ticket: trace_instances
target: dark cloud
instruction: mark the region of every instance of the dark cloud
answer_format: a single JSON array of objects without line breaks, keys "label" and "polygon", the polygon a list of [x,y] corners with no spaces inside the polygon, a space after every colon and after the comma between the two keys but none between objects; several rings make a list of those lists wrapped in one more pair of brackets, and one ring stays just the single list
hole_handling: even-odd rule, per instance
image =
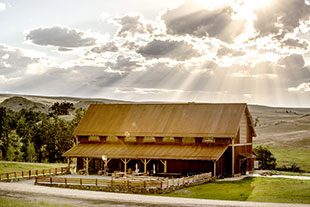
[{"label": "dark cloud", "polygon": [[105,65],[113,70],[118,71],[122,71],[127,72],[138,69],[139,68],[142,66],[140,62],[132,59],[133,58],[122,56],[124,55],[119,55],[116,60],[115,62],[109,62]]},{"label": "dark cloud", "polygon": [[241,51],[237,51],[227,47],[223,46],[222,46],[218,49],[217,54],[218,57],[229,56],[234,57],[241,56],[245,55],[245,52]]},{"label": "dark cloud", "polygon": [[282,46],[286,46],[292,48],[298,48],[305,49],[305,51],[308,47],[309,46],[307,42],[302,40],[289,38],[290,39],[287,39],[280,42],[284,45]]},{"label": "dark cloud", "polygon": [[59,46],[58,51],[65,52],[72,51],[72,49],[70,48],[60,47]]},{"label": "dark cloud", "polygon": [[105,44],[100,46],[94,47],[91,49],[91,52],[98,53],[113,52],[118,52],[119,50],[119,49],[115,44],[114,42],[109,42]]},{"label": "dark cloud", "polygon": [[116,18],[114,18],[114,21],[118,24],[120,25],[117,35],[121,37],[134,36],[137,34],[144,34],[151,33],[154,29],[151,23],[148,23],[146,22],[141,14],[135,14],[128,14],[122,17]]},{"label": "dark cloud", "polygon": [[287,68],[290,69],[300,69],[304,67],[305,63],[303,56],[299,54],[293,54],[288,56],[287,56],[283,58],[278,61],[278,64],[283,65]]},{"label": "dark cloud", "polygon": [[254,12],[257,17],[254,23],[254,28],[258,31],[260,36],[263,36],[271,34],[276,34],[281,33],[282,35],[288,32],[292,32],[295,28],[299,26],[301,22],[309,19],[310,13],[310,6],[305,3],[305,0],[274,0],[264,7],[255,10]]},{"label": "dark cloud", "polygon": [[73,29],[63,26],[53,26],[51,27],[43,27],[31,30],[26,36],[26,40],[28,40],[35,44],[45,46],[53,46],[69,48],[78,47],[91,46],[96,44],[96,40],[94,37],[90,37],[84,32]]},{"label": "dark cloud", "polygon": [[192,45],[189,44],[184,41],[166,40],[156,40],[156,39],[141,47],[137,50],[138,53],[147,58],[169,58],[177,60],[185,60],[193,58],[191,57],[196,57],[201,55],[198,51],[194,49]]},{"label": "dark cloud", "polygon": [[167,33],[175,35],[187,35],[187,34],[201,38],[207,36],[217,38],[223,41],[228,42],[232,42],[234,39],[236,37],[242,33],[245,20],[232,20],[233,9],[229,6],[225,6],[211,10],[205,9],[200,5],[195,4],[187,0],[184,4],[177,8],[167,11],[162,17],[165,23],[167,28]]}]

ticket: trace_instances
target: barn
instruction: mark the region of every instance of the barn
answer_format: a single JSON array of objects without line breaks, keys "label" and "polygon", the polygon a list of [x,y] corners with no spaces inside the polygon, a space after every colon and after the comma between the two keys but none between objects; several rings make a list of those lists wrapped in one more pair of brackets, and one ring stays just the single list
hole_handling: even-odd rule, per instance
[{"label": "barn", "polygon": [[212,172],[213,176],[234,176],[254,171],[253,151],[252,150],[253,144],[252,140],[256,135],[251,116],[247,104],[243,103],[216,104],[212,103],[178,103],[176,104],[94,104],[90,106],[74,132],[76,139],[76,145],[62,155],[70,160],[77,157],[77,169],[83,169],[88,173],[95,173],[102,169],[108,172],[122,172],[126,174],[132,170],[159,176],[181,176],[197,174],[207,172]]}]

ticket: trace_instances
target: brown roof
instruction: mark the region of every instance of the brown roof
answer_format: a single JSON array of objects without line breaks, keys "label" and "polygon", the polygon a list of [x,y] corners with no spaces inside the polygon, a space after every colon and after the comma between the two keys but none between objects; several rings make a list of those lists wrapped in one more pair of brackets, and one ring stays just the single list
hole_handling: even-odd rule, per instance
[{"label": "brown roof", "polygon": [[194,160],[218,160],[228,147],[227,145],[186,145],[164,144],[133,144],[111,143],[102,144],[98,143],[80,143],[69,150],[62,155],[68,157],[78,157],[101,158],[104,154],[107,158],[116,159],[124,158],[133,159],[171,159]]},{"label": "brown roof", "polygon": [[[186,104],[111,104],[107,105],[103,104],[94,104],[89,107],[84,117],[80,122],[73,135],[88,136],[92,135],[101,136],[147,136],[170,137],[235,137],[237,134],[241,117],[245,112],[251,121],[251,118],[246,104],[223,104],[190,103]],[[253,134],[255,137],[255,130],[251,125]]]}]

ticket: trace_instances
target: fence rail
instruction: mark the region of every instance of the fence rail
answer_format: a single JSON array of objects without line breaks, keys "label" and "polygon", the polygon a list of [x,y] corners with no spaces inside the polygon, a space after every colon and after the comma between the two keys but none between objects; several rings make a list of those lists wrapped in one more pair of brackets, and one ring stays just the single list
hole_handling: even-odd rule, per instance
[{"label": "fence rail", "polygon": [[144,188],[146,189],[150,188],[165,189],[172,187],[179,187],[198,183],[202,183],[208,181],[212,178],[212,173],[205,173],[203,174],[195,175],[181,178],[173,179],[164,178],[160,179],[152,179],[154,180],[146,179],[135,179],[131,178],[119,179],[100,179],[80,178],[76,178],[54,177],[36,177],[35,184],[51,185],[55,184],[74,185],[93,186],[116,187]]},{"label": "fence rail", "polygon": [[46,169],[34,170],[30,170],[14,172],[5,173],[1,173],[0,176],[0,181],[3,181],[16,179],[29,178],[40,176],[53,175],[57,175],[66,173],[68,168],[66,167],[63,167],[59,168]]}]

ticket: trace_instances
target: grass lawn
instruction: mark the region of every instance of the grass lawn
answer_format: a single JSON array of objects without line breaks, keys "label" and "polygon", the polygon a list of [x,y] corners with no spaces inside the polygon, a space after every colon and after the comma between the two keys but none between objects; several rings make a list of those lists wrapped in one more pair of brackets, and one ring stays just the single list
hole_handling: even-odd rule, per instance
[{"label": "grass lawn", "polygon": [[0,173],[5,173],[12,172],[16,171],[17,172],[25,170],[31,170],[42,169],[46,169],[60,167],[66,167],[67,165],[68,164],[60,163],[51,163],[53,164],[45,163],[38,163],[20,162],[1,161],[0,162]]},{"label": "grass lawn", "polygon": [[310,204],[310,180],[301,180],[278,178],[246,178],[240,181],[229,181],[221,182],[217,181],[209,183],[202,185],[191,187],[183,189],[164,195],[165,196],[180,197],[224,200],[251,201],[265,202],[286,203],[303,203]]},{"label": "grass lawn", "polygon": [[54,207],[63,206],[70,207],[73,205],[54,204],[43,202],[33,202],[22,200],[10,198],[0,198],[0,207]]},{"label": "grass lawn", "polygon": [[310,157],[310,150],[308,149],[301,149],[277,147],[270,147],[270,150],[274,155],[277,160],[278,166],[279,167],[283,166],[281,165],[292,166],[290,165],[294,162],[303,170],[310,172],[310,161],[309,163]]}]

